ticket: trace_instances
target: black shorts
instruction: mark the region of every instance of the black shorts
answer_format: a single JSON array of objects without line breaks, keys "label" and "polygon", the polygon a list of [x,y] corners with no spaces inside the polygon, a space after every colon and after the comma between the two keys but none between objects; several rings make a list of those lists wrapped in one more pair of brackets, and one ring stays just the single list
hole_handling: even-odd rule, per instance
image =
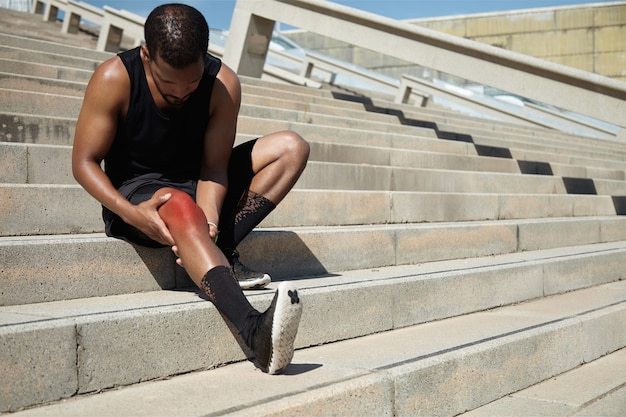
[{"label": "black shorts", "polygon": [[[242,196],[246,194],[254,175],[252,167],[252,159],[251,155],[256,139],[244,143],[233,148],[228,167],[228,189],[222,207],[219,226],[220,232],[220,244],[229,244],[232,239],[231,235],[235,216],[241,208]],[[138,204],[151,198],[158,189],[169,187],[184,191],[196,201],[197,180],[176,181],[165,178],[159,174],[146,174],[124,182],[118,191],[133,204]],[[118,216],[104,206],[102,214],[105,225],[105,232],[107,236],[121,239],[144,246],[157,248],[166,246],[151,239],[137,229],[127,224]]]}]

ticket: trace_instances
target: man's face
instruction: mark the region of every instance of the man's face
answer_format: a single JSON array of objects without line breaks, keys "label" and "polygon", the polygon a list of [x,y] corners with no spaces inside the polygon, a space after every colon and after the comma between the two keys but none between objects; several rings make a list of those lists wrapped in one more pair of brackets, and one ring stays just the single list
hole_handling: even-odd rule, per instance
[{"label": "man's face", "polygon": [[179,107],[183,105],[193,92],[197,89],[203,74],[204,66],[204,62],[203,57],[199,57],[197,62],[181,69],[173,68],[159,57],[156,59],[149,59],[149,68],[156,87],[165,101],[172,106]]}]

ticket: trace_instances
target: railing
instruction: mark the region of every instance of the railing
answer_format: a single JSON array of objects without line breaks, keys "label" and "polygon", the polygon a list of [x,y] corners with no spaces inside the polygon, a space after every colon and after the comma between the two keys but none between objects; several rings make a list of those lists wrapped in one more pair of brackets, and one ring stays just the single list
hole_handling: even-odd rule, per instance
[{"label": "railing", "polygon": [[329,37],[481,84],[495,87],[521,96],[604,121],[619,127],[616,137],[626,141],[626,83],[568,67],[402,22],[364,12],[323,0],[237,0],[224,60],[237,71],[246,75],[259,77],[263,70],[268,45],[275,21],[281,22]]},{"label": "railing", "polygon": [[78,2],[70,0],[33,0],[33,5],[31,9],[34,13],[43,13],[43,21],[56,21],[60,10],[64,13],[62,31],[68,33],[77,33],[82,18],[100,26],[100,32],[96,49],[100,51],[118,52],[124,35],[134,38],[134,46],[139,45],[143,38],[143,25],[146,19],[125,10],[117,10],[107,6],[101,9],[84,2]]},{"label": "railing", "polygon": [[87,3],[68,0],[62,27],[62,32],[67,33],[78,33],[81,20],[83,19],[101,26],[104,22],[105,14],[103,10]]},{"label": "railing", "polygon": [[478,94],[468,95],[471,90],[463,89],[463,93],[428,81],[403,74],[395,99],[396,103],[407,103],[415,91],[419,94],[418,105],[425,106],[427,101],[432,97],[436,97],[453,102],[460,106],[473,110],[477,113],[492,117],[498,120],[556,129],[573,133],[590,134],[597,137],[610,138],[616,133],[583,120],[578,120],[565,114],[529,103],[522,103],[518,105],[505,103],[498,99]]},{"label": "railing", "polygon": [[140,44],[144,37],[144,27],[145,19],[139,16],[124,10],[117,10],[104,5],[104,10],[105,14],[98,39],[97,50],[102,51],[108,51],[117,52],[122,42],[123,36],[129,36],[134,38],[134,45],[136,46]]},{"label": "railing", "polygon": [[304,61],[301,64],[301,70],[300,75],[307,78],[311,77],[314,70],[322,70],[325,74],[322,81],[333,84],[337,74],[344,74],[373,88],[392,94],[398,89],[399,83],[397,80],[391,80],[378,74],[367,71],[355,66],[351,66],[346,63],[324,56],[318,54],[306,53]]}]

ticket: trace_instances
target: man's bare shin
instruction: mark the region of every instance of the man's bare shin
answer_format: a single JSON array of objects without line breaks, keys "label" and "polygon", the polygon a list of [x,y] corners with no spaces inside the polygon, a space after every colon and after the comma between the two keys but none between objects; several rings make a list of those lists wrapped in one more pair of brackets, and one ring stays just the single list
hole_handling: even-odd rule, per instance
[{"label": "man's bare shin", "polygon": [[158,193],[172,192],[172,197],[159,208],[159,214],[167,226],[178,248],[178,253],[187,272],[193,281],[200,287],[202,279],[208,270],[220,265],[229,266],[228,262],[221,251],[217,247],[210,237],[206,218],[200,207],[196,205],[189,195],[181,191],[170,189],[161,189]]}]

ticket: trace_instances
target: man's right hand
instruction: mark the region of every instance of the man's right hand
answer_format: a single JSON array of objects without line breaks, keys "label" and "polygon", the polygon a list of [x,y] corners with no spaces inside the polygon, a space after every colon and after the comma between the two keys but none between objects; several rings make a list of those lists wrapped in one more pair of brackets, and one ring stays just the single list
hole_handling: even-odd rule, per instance
[{"label": "man's right hand", "polygon": [[157,212],[159,208],[170,199],[172,193],[168,193],[160,195],[156,195],[149,199],[135,206],[135,212],[132,219],[128,219],[129,224],[135,227],[152,239],[162,244],[173,246],[175,243],[166,225]]}]

